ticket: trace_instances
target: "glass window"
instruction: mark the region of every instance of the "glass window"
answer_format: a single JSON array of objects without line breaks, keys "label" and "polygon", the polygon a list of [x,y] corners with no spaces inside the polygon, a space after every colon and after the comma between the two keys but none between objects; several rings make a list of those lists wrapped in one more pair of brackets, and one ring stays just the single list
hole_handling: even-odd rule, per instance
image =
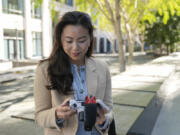
[{"label": "glass window", "polygon": [[104,38],[100,38],[100,53],[104,53]]},{"label": "glass window", "polygon": [[25,44],[24,46],[24,40],[18,40],[19,48],[19,57],[20,59],[24,59],[25,57],[25,46],[24,48]]},{"label": "glass window", "polygon": [[4,29],[4,47],[5,55],[5,59],[23,59],[25,58],[25,54],[24,39],[24,31],[21,31],[13,29]]},{"label": "glass window", "polygon": [[3,0],[2,2],[3,6],[2,4],[3,10],[4,13],[13,14],[23,15],[24,13],[24,0]]},{"label": "glass window", "polygon": [[109,40],[107,39],[106,38],[107,42],[107,52],[110,53],[112,49],[111,46],[112,48],[112,46]]},{"label": "glass window", "polygon": [[9,40],[9,45],[8,43],[9,47],[8,45],[9,49],[9,59],[14,59],[15,57],[15,40]]},{"label": "glass window", "polygon": [[8,46],[8,40],[6,39],[4,39],[4,58],[7,59],[9,58],[8,53],[8,49],[9,51]]},{"label": "glass window", "polygon": [[30,4],[32,5],[31,8],[32,6],[31,10],[31,14],[33,18],[37,18],[40,19],[42,15],[41,12],[42,14],[41,9],[41,7],[35,6],[35,4],[34,3]]},{"label": "glass window", "polygon": [[70,6],[73,6],[73,0],[66,0],[66,4]]},{"label": "glass window", "polygon": [[66,4],[70,6],[73,6],[73,0],[55,0],[58,2],[62,2],[60,3]]},{"label": "glass window", "polygon": [[95,36],[93,43],[94,41],[93,52],[96,53],[97,52],[96,48],[97,50],[97,42],[96,44],[97,40],[96,42],[97,38]]},{"label": "glass window", "polygon": [[42,45],[41,32],[33,32],[32,35],[33,50],[33,56],[41,56],[42,54]]}]

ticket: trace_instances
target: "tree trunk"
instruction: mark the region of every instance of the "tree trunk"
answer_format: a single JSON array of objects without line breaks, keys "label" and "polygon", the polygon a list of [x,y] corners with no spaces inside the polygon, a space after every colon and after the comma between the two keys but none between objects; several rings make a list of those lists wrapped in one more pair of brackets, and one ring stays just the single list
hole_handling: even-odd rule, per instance
[{"label": "tree trunk", "polygon": [[169,55],[169,45],[167,45],[167,55]]},{"label": "tree trunk", "polygon": [[124,52],[122,39],[120,27],[119,28],[118,23],[116,23],[115,26],[117,38],[118,44],[118,48],[119,60],[120,68],[120,72],[124,72],[126,69],[126,65]]},{"label": "tree trunk", "polygon": [[115,54],[116,52],[116,39],[113,39],[112,46],[112,53]]},{"label": "tree trunk", "polygon": [[122,35],[121,24],[121,17],[119,12],[120,8],[120,0],[116,0],[115,3],[115,20],[114,24],[115,24],[114,26],[115,32],[117,36],[118,44],[118,50],[119,58],[120,68],[120,72],[124,72],[126,69],[126,65],[124,52],[123,45]]},{"label": "tree trunk", "polygon": [[121,23],[120,8],[120,1],[122,0],[115,0],[114,7],[115,7],[115,11],[114,9],[109,2],[109,0],[104,0],[104,5],[106,8],[110,16],[109,17],[107,13],[106,15],[106,11],[105,13],[103,9],[103,3],[98,0],[96,0],[97,4],[98,2],[99,8],[102,12],[107,18],[109,20],[110,20],[114,28],[115,33],[117,38],[118,44],[118,49],[119,59],[120,69],[119,67],[120,72],[126,71],[125,70],[126,68],[125,59],[123,46],[122,37]]},{"label": "tree trunk", "polygon": [[153,53],[153,47],[154,46],[150,45],[150,52]]},{"label": "tree trunk", "polygon": [[144,40],[144,36],[142,36],[142,41],[140,42],[141,44],[140,43],[141,47],[141,52],[144,52],[144,44],[145,44]]},{"label": "tree trunk", "polygon": [[127,36],[128,44],[128,49],[129,53],[128,60],[128,64],[132,64],[134,56],[133,58],[134,47],[134,44],[133,39],[132,32],[130,28],[130,25],[128,23],[128,18],[127,14],[123,8],[122,7],[123,16],[125,24],[125,28]]},{"label": "tree trunk", "polygon": [[130,40],[127,41],[130,42],[129,45],[128,52],[129,50],[128,63],[129,65],[132,64],[134,58],[133,54],[134,50],[134,43]]},{"label": "tree trunk", "polygon": [[[129,52],[129,56],[128,56],[128,64],[132,64],[134,58],[133,53],[134,52],[134,42],[133,42],[132,36],[131,36],[132,35],[130,30],[128,30],[128,27],[126,25],[127,39],[128,39],[128,52]],[[128,24],[127,24],[128,25]]]},{"label": "tree trunk", "polygon": [[162,56],[162,45],[160,43],[160,56]]}]

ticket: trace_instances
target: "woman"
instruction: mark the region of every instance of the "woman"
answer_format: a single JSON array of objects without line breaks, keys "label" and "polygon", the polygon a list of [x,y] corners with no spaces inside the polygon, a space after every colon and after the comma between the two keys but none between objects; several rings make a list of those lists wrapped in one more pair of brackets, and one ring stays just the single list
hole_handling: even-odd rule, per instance
[{"label": "woman", "polygon": [[72,12],[68,12],[64,15],[56,26],[55,33],[54,45],[50,56],[48,59],[41,61],[37,68],[36,73],[34,84],[35,110],[35,120],[38,125],[44,128],[45,135],[92,135],[90,134],[99,135],[103,135],[107,134],[110,123],[112,119],[112,111],[105,115],[102,110],[103,109],[98,109],[98,114],[96,118],[96,122],[92,130],[93,131],[85,131],[83,122],[78,120],[77,111],[73,110],[69,105],[69,100],[72,99],[83,101],[87,95],[91,95],[96,97],[96,99],[100,99],[112,110],[111,83],[110,74],[107,65],[91,57],[93,49],[93,27],[89,16],[85,13],[74,11]]}]

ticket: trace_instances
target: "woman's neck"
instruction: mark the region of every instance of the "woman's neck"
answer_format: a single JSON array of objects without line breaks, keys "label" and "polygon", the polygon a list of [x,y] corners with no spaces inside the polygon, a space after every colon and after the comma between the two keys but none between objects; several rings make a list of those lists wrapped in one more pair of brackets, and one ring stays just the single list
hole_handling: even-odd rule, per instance
[{"label": "woman's neck", "polygon": [[71,60],[71,63],[77,65],[77,66],[79,69],[81,65],[82,67],[85,63],[85,57],[83,60],[75,61]]}]

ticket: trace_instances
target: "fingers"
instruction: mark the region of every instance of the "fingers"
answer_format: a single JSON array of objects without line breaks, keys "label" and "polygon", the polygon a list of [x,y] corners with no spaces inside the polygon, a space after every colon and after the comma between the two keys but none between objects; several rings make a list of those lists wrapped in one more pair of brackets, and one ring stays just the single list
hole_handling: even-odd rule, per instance
[{"label": "fingers", "polygon": [[106,121],[106,117],[105,117],[103,109],[97,109],[97,112],[98,116],[96,118],[96,124],[102,124]]},{"label": "fingers", "polygon": [[106,118],[104,118],[96,117],[96,121],[95,125],[102,125],[106,120]]},{"label": "fingers", "polygon": [[72,98],[69,98],[65,99],[61,105],[63,106],[68,105],[69,105],[69,100]]},{"label": "fingers", "polygon": [[57,106],[56,113],[58,118],[62,119],[66,119],[70,117],[74,114],[76,113],[76,111],[71,109],[70,107],[66,106],[59,106],[58,108]]},{"label": "fingers", "polygon": [[103,116],[104,116],[104,110],[103,109],[98,107],[97,110],[97,114]]},{"label": "fingers", "polygon": [[68,103],[71,98],[66,98],[68,99],[65,99],[61,105],[56,108],[56,114],[59,119],[67,119],[72,116],[72,115],[76,113],[76,111],[71,109],[69,106],[69,103]]},{"label": "fingers", "polygon": [[63,106],[60,108],[62,112],[67,112],[71,110],[72,109],[68,106]]}]

